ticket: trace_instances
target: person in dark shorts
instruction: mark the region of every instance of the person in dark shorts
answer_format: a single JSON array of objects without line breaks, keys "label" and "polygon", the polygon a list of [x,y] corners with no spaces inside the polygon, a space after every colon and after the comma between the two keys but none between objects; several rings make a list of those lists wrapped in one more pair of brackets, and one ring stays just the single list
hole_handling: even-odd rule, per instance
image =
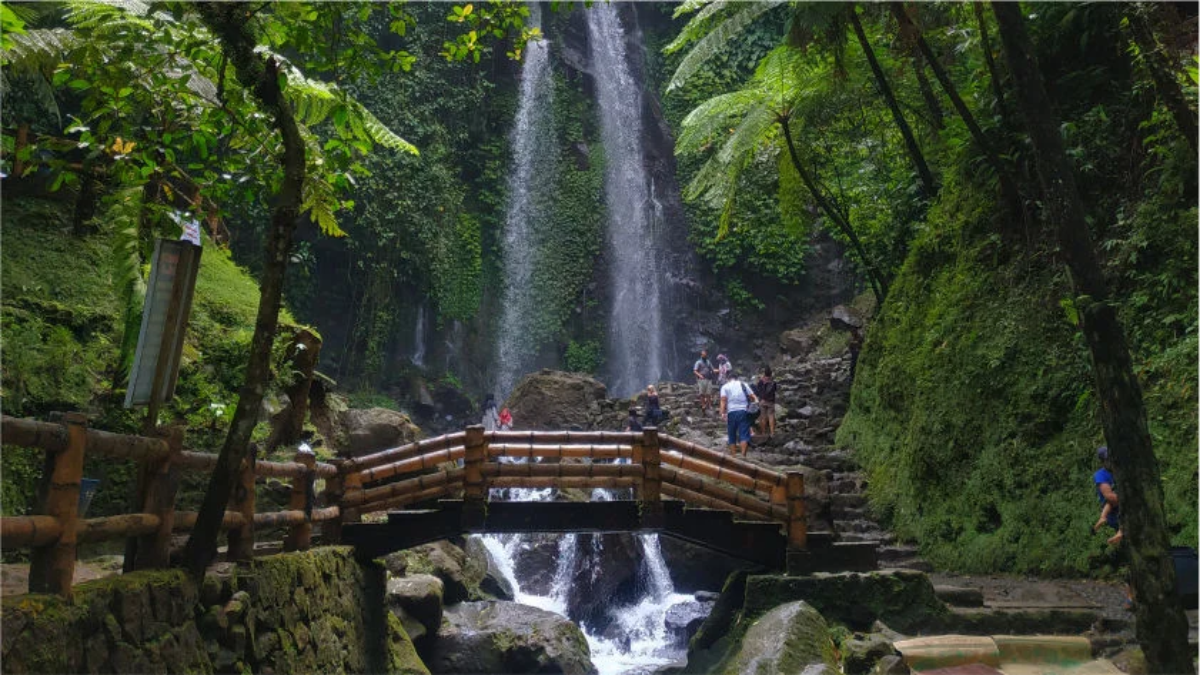
[{"label": "person in dark shorts", "polygon": [[754,387],[754,392],[760,402],[761,412],[759,420],[759,432],[773,437],[776,425],[775,408],[777,389],[777,384],[773,379],[773,373],[771,367],[766,367]]},{"label": "person in dark shorts", "polygon": [[731,455],[737,456],[739,448],[743,457],[747,456],[749,443],[751,439],[750,429],[751,423],[748,410],[750,402],[757,400],[753,393],[738,378],[735,371],[731,369],[727,376],[729,381],[720,389],[720,412],[727,422],[727,432],[729,448]]},{"label": "person in dark shorts", "polygon": [[1097,457],[1101,464],[1101,468],[1096,471],[1093,477],[1093,481],[1101,509],[1100,517],[1093,526],[1093,532],[1097,532],[1106,525],[1117,532],[1106,541],[1112,545],[1117,545],[1123,540],[1123,534],[1119,520],[1119,499],[1115,490],[1115,479],[1111,472],[1111,466],[1106,445],[1097,449]]}]

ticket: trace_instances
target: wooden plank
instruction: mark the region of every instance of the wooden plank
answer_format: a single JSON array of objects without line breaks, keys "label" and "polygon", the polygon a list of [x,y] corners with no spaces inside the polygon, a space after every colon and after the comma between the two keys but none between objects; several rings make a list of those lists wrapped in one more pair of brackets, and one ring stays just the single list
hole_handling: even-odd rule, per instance
[{"label": "wooden plank", "polygon": [[776,518],[783,521],[787,516],[787,511],[754,496],[686,472],[670,466],[663,466],[661,470],[664,481],[682,488],[719,500],[729,506],[739,508],[767,518]]},{"label": "wooden plank", "polygon": [[37,449],[47,452],[56,453],[66,450],[68,438],[66,429],[60,424],[27,419],[20,419],[5,415],[0,418],[0,437],[5,447],[19,446]]},{"label": "wooden plank", "polygon": [[381,501],[438,486],[460,484],[466,474],[466,468],[443,471],[438,471],[370,489],[346,494],[343,500],[343,504],[350,507],[355,507]]},{"label": "wooden plank", "polygon": [[630,445],[641,439],[641,432],[587,431],[498,431],[486,432],[487,440],[491,443],[511,443],[540,444],[563,443],[567,444]]},{"label": "wooden plank", "polygon": [[158,515],[150,513],[137,513],[90,519],[80,521],[77,531],[77,541],[82,542],[89,542],[116,539],[127,537],[139,537],[156,533],[160,527],[161,519]]},{"label": "wooden plank", "polygon": [[704,447],[693,443],[664,434],[659,438],[663,446],[677,451],[685,455],[697,458],[718,466],[731,469],[755,479],[774,485],[781,485],[786,481],[783,473],[716,451]]},{"label": "wooden plank", "polygon": [[466,449],[462,447],[453,447],[440,450],[430,451],[420,455],[373,468],[360,471],[361,481],[365,484],[376,482],[398,475],[436,469],[442,464],[455,462],[466,457]]}]

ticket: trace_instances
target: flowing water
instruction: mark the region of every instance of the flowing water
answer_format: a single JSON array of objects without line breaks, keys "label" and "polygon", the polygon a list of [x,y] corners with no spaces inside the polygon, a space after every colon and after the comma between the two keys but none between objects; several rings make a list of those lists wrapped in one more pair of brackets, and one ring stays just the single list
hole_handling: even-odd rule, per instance
[{"label": "flowing water", "polygon": [[414,332],[414,350],[411,359],[412,364],[419,367],[425,367],[426,346],[425,339],[426,309],[424,303],[418,306]]},{"label": "flowing water", "polygon": [[607,155],[605,193],[608,224],[607,235],[611,301],[608,346],[609,393],[624,397],[666,376],[662,292],[665,281],[660,256],[662,228],[654,226],[654,200],[645,165],[642,130],[642,92],[627,59],[625,34],[614,3],[595,3],[586,13],[589,44],[603,144]]},{"label": "flowing water", "polygon": [[[642,555],[637,587],[644,589],[643,595],[630,605],[608,607],[608,613],[617,627],[616,631],[609,630],[606,637],[598,635],[586,625],[581,626],[588,641],[592,660],[601,675],[641,675],[685,663],[687,644],[671,635],[666,625],[666,614],[673,605],[694,601],[694,596],[676,593],[656,534],[635,535]],[[498,569],[512,586],[515,601],[569,617],[569,588],[582,566],[593,564],[594,556],[579,556],[581,536],[588,538],[596,558],[603,548],[603,538],[598,535],[565,534],[559,537],[553,577],[548,595],[537,595],[524,590],[515,562],[517,553],[525,540],[524,535],[483,535],[482,540]],[[542,501],[553,499],[553,490],[507,490],[502,494],[494,490],[491,497],[515,500]],[[617,497],[609,490],[593,490],[592,501],[608,501]],[[593,573],[604,574],[603,569],[593,569]]]},{"label": "flowing water", "polygon": [[[548,41],[529,41],[524,53],[517,116],[511,139],[513,153],[503,239],[503,283],[501,315],[496,347],[497,371],[494,392],[501,401],[510,393],[518,378],[532,368],[536,352],[529,324],[536,310],[531,281],[535,267],[538,247],[538,225],[544,220],[547,202],[551,199],[548,177],[552,175],[554,154],[553,113],[553,94]],[[540,26],[540,10],[536,4],[531,4],[530,26]]]}]

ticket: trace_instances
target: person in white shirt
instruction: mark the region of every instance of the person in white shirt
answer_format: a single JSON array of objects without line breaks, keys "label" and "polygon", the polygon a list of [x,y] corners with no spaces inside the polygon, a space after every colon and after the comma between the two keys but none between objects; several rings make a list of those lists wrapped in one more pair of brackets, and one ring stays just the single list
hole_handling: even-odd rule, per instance
[{"label": "person in white shirt", "polygon": [[743,457],[747,455],[749,442],[751,438],[750,428],[751,424],[747,410],[751,401],[758,401],[748,386],[744,385],[738,378],[735,371],[730,369],[727,378],[727,382],[720,388],[720,414],[726,418],[727,424],[727,434],[730,454],[736,456],[739,448]]}]

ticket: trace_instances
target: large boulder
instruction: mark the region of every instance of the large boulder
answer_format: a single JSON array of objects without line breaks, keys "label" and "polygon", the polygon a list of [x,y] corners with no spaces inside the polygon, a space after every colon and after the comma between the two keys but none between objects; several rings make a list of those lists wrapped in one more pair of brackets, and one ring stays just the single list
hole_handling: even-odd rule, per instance
[{"label": "large boulder", "polygon": [[339,454],[348,457],[355,457],[406,444],[417,440],[421,434],[420,428],[414,424],[406,414],[382,408],[344,410],[338,416],[344,441],[339,449]]},{"label": "large boulder", "polygon": [[594,378],[582,374],[544,370],[528,375],[519,382],[505,404],[512,411],[515,426],[521,429],[546,430],[579,429],[589,428],[602,411],[601,404],[606,396],[606,386]]},{"label": "large boulder", "polygon": [[447,605],[478,597],[480,584],[486,575],[486,567],[477,560],[470,558],[460,547],[443,540],[393,553],[384,558],[385,565],[392,576],[405,576],[415,574],[430,574],[441,580],[444,585],[444,601]]},{"label": "large boulder", "polygon": [[598,672],[591,661],[587,640],[578,626],[558,614],[516,603],[499,601],[461,603],[447,609],[443,626],[430,646],[424,660],[432,673],[478,674],[503,673],[563,673],[567,675],[593,675]]},{"label": "large boulder", "polygon": [[844,670],[847,675],[865,675],[873,670],[878,662],[887,656],[896,655],[896,651],[891,640],[880,634],[856,634],[842,642],[841,649]]},{"label": "large boulder", "polygon": [[613,618],[609,610],[632,602],[636,598],[639,566],[644,563],[641,549],[635,536],[631,533],[579,535],[575,537],[575,551],[567,558],[573,561],[569,588],[566,595],[567,611],[569,617],[598,631],[604,631]]},{"label": "large boulder", "polygon": [[686,643],[698,630],[710,613],[715,603],[714,601],[707,601],[689,600],[672,605],[667,611],[664,617],[664,625],[677,641]]},{"label": "large boulder", "polygon": [[427,635],[435,634],[441,624],[443,613],[444,584],[438,577],[427,574],[416,574],[406,577],[393,577],[388,580],[386,594],[387,607],[401,622],[408,636],[413,640],[418,640]]},{"label": "large boulder", "polygon": [[480,582],[479,587],[482,592],[498,600],[514,600],[514,590],[511,583],[502,571],[481,537],[472,536],[466,540],[463,549],[469,559],[485,569],[485,576]]},{"label": "large boulder", "polygon": [[760,675],[790,675],[805,672],[812,666],[827,666],[836,672],[835,649],[824,618],[812,607],[802,600],[778,606],[765,614],[748,628],[735,654],[722,671],[726,675],[741,675],[745,673]]},{"label": "large boulder", "polygon": [[524,592],[545,596],[551,593],[555,575],[558,566],[560,543],[563,535],[549,534],[529,534],[522,537],[513,555],[515,568],[520,570],[521,587]]},{"label": "large boulder", "polygon": [[779,337],[779,346],[782,351],[794,357],[807,357],[815,347],[816,343],[811,330],[806,328],[796,328],[781,333]]}]

